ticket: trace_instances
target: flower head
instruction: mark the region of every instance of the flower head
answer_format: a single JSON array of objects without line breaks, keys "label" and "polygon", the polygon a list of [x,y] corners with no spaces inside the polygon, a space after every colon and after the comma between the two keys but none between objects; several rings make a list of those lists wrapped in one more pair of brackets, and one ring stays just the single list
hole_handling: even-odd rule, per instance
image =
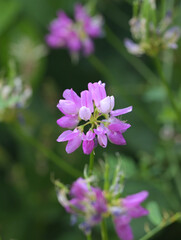
[{"label": "flower head", "polygon": [[[79,226],[84,232],[85,234],[89,234],[94,226],[100,223],[104,217],[105,218],[112,217],[116,232],[120,239],[125,240],[133,240],[133,235],[130,223],[133,218],[138,218],[144,216],[148,214],[148,210],[142,207],[141,204],[148,196],[148,192],[144,191],[128,196],[124,198],[118,197],[118,193],[122,192],[122,186],[117,184],[116,188],[120,188],[118,191],[113,185],[108,189],[103,191],[101,188],[92,186],[92,181],[89,179],[78,178],[71,186],[70,190],[61,184],[61,187],[58,191],[58,199],[60,203],[66,210],[68,212],[74,216],[81,218],[82,222]],[[120,182],[120,176],[119,179]]]},{"label": "flower head", "polygon": [[97,38],[102,36],[102,29],[103,21],[102,17],[97,15],[95,16],[90,16],[87,11],[85,7],[80,4],[76,4],[74,12],[75,20],[70,19],[63,11],[59,12],[57,17],[50,25],[49,29],[50,33],[46,37],[46,41],[49,46],[53,48],[67,48],[71,54],[78,54],[81,50],[85,56],[90,55],[94,50],[94,44],[92,39]]},{"label": "flower head", "polygon": [[100,81],[98,82],[88,84],[88,90],[81,91],[80,97],[71,89],[65,90],[63,94],[64,99],[59,100],[57,108],[65,115],[56,121],[58,125],[64,128],[75,129],[73,130],[68,130],[64,132],[58,137],[57,141],[60,142],[68,141],[66,149],[67,153],[70,153],[74,151],[80,146],[82,141],[84,141],[82,145],[84,154],[90,154],[95,147],[97,142],[104,148],[107,146],[107,138],[114,144],[119,145],[125,145],[126,142],[122,134],[128,129],[131,125],[120,120],[116,117],[127,113],[132,111],[132,107],[125,108],[123,109],[113,110],[115,101],[113,96],[107,96],[105,88],[105,84]]}]

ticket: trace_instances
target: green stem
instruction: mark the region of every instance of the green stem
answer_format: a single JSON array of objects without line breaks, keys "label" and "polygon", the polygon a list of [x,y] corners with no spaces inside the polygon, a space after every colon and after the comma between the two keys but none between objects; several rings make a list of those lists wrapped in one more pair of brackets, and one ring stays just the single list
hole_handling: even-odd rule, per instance
[{"label": "green stem", "polygon": [[135,69],[146,81],[150,81],[152,84],[154,79],[155,83],[158,79],[156,75],[137,57],[133,56],[129,54],[128,53],[124,45],[120,39],[116,36],[108,26],[106,26],[106,38],[110,45],[112,45],[113,48],[120,53],[121,56],[127,60]]},{"label": "green stem", "polygon": [[88,234],[87,236],[87,240],[92,240],[91,234]]},{"label": "green stem", "polygon": [[108,240],[107,230],[106,225],[105,219],[103,219],[101,223],[101,234],[102,240]]},{"label": "green stem", "polygon": [[89,164],[89,170],[88,175],[91,176],[93,171],[94,163],[94,151],[92,151],[90,155]]},{"label": "green stem", "polygon": [[166,89],[169,100],[177,117],[178,121],[180,124],[181,126],[181,113],[175,102],[174,97],[174,96],[168,83],[166,79],[162,70],[162,67],[160,62],[156,57],[155,62],[155,64],[159,75],[163,85],[164,85],[165,89]]},{"label": "green stem", "polygon": [[119,90],[120,94],[128,103],[132,105],[133,104],[135,105],[137,110],[137,114],[139,118],[141,117],[143,122],[157,135],[159,128],[157,124],[153,121],[152,120],[152,116],[147,112],[145,110],[139,102],[140,101],[136,101],[136,99],[131,97],[132,96],[127,94],[126,95],[127,91],[122,84],[120,88],[120,84],[119,80],[117,80],[109,70],[107,66],[105,66],[103,62],[98,59],[95,55],[91,55],[89,58],[89,60],[93,67],[105,77],[111,84],[114,83]]},{"label": "green stem", "polygon": [[144,236],[141,238],[139,239],[142,240],[147,240],[154,236],[155,235],[164,228],[181,219],[181,213],[177,213],[171,217],[167,220],[165,220],[159,225],[150,231]]},{"label": "green stem", "polygon": [[15,133],[17,137],[22,139],[30,144],[43,154],[46,158],[50,160],[58,166],[58,167],[71,176],[76,177],[77,177],[83,174],[78,170],[74,168],[64,160],[62,159],[52,151],[38,141],[38,140],[31,136],[26,133],[23,130],[20,126],[20,125],[16,123],[16,124],[13,125],[12,130]]}]

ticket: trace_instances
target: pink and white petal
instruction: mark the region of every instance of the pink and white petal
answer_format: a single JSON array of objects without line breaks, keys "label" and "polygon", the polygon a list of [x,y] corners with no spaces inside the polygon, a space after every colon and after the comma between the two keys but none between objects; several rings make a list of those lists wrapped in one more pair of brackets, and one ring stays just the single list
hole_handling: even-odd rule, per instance
[{"label": "pink and white petal", "polygon": [[80,108],[81,104],[81,98],[77,95],[75,91],[72,90],[74,89],[66,89],[63,93],[63,97],[67,100],[71,100],[73,102]]},{"label": "pink and white petal", "polygon": [[82,106],[79,111],[79,116],[81,119],[86,121],[90,119],[91,117],[91,113],[90,109],[84,106]]},{"label": "pink and white petal", "polygon": [[107,146],[107,136],[105,134],[102,134],[98,135],[98,141],[101,147],[102,146],[104,148],[108,147]]},{"label": "pink and white petal", "polygon": [[87,90],[83,91],[81,93],[81,105],[86,107],[90,109],[91,113],[94,111],[94,110],[93,104],[92,97],[91,93]]},{"label": "pink and white petal", "polygon": [[78,112],[78,110],[75,103],[70,100],[60,100],[58,106],[59,109],[63,114],[68,115],[73,114],[77,114]]},{"label": "pink and white petal", "polygon": [[76,127],[79,121],[77,116],[74,117],[70,116],[65,116],[61,117],[61,118],[57,120],[57,123],[60,127],[65,128],[69,128],[71,129]]},{"label": "pink and white petal", "polygon": [[131,112],[133,107],[131,106],[129,106],[129,107],[121,109],[116,109],[118,110],[111,111],[111,116],[115,116],[113,117],[118,116]]},{"label": "pink and white petal", "polygon": [[69,154],[73,152],[78,148],[79,148],[79,147],[81,144],[82,140],[80,134],[79,135],[75,137],[71,140],[69,140],[67,145],[66,148],[66,152]]},{"label": "pink and white petal", "polygon": [[65,131],[58,137],[57,142],[63,142],[68,140],[65,140],[67,136],[68,136],[73,133],[72,132],[71,130],[66,130],[68,131]]}]

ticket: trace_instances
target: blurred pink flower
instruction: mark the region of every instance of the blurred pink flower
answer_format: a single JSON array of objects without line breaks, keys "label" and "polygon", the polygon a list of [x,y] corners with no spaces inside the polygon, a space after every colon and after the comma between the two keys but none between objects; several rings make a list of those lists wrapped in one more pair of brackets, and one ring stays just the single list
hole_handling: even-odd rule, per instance
[{"label": "blurred pink flower", "polygon": [[92,39],[94,38],[103,37],[103,31],[102,29],[103,25],[103,21],[102,17],[97,15],[95,16],[90,16],[87,11],[85,7],[80,4],[75,4],[75,20],[70,19],[63,11],[59,11],[57,18],[51,22],[49,29],[50,33],[46,37],[46,41],[49,46],[53,48],[68,48],[71,54],[78,53],[82,51],[85,56],[90,55],[94,50],[94,44]]}]

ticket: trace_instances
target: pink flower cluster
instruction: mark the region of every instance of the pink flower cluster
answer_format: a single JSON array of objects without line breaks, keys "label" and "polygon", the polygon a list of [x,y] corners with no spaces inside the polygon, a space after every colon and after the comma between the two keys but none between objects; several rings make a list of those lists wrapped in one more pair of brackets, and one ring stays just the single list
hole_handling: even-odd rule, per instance
[{"label": "pink flower cluster", "polygon": [[[107,139],[114,144],[119,145],[125,145],[126,142],[122,134],[128,129],[131,125],[120,120],[116,117],[127,113],[132,111],[132,106],[123,109],[113,110],[115,102],[113,96],[107,96],[105,88],[105,84],[100,81],[98,82],[88,84],[88,90],[82,91],[80,97],[71,89],[66,89],[63,93],[64,99],[59,100],[57,107],[64,115],[64,116],[57,120],[57,124],[63,128],[75,129],[73,130],[66,130],[58,137],[57,141],[60,142],[68,141],[66,148],[66,153],[71,153],[77,149],[81,144],[83,142],[82,146],[84,154],[90,154],[97,145],[99,143],[104,149],[107,145]],[[87,127],[90,129],[86,132]]]},{"label": "pink flower cluster", "polygon": [[47,43],[50,47],[57,48],[68,48],[71,53],[77,53],[82,50],[84,55],[90,55],[94,51],[94,47],[93,38],[101,37],[103,35],[102,30],[103,21],[102,17],[97,15],[92,17],[88,14],[85,8],[80,3],[75,6],[75,22],[70,18],[62,11],[58,12],[57,18],[51,23],[49,28],[50,32],[46,38]]},{"label": "pink flower cluster", "polygon": [[[132,231],[130,226],[130,222],[132,218],[138,218],[147,215],[148,211],[140,205],[147,197],[149,192],[143,191],[136,194],[130,195],[125,198],[116,199],[108,197],[109,193],[101,190],[101,189],[96,187],[92,187],[88,181],[82,178],[78,178],[73,184],[70,190],[66,189],[59,190],[58,195],[59,202],[65,207],[66,211],[74,215],[74,216],[83,218],[83,222],[80,224],[80,228],[88,235],[91,231],[92,227],[96,225],[101,222],[103,218],[111,216],[113,220],[116,231],[120,239],[125,240],[132,240],[133,236]],[[69,194],[70,200],[67,198],[67,194]]]}]

